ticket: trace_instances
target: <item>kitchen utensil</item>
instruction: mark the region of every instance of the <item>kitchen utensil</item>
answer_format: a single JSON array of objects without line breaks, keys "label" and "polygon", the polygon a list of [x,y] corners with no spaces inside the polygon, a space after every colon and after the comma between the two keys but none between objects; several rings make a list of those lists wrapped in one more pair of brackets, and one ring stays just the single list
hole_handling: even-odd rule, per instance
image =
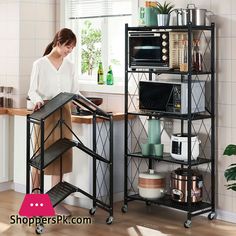
[{"label": "kitchen utensil", "polygon": [[159,144],[161,142],[160,133],[160,120],[158,119],[148,119],[148,143],[151,144]]},{"label": "kitchen utensil", "polygon": [[144,156],[148,156],[153,154],[153,144],[145,143],[141,143],[141,147],[142,155]]},{"label": "kitchen utensil", "polygon": [[154,152],[155,156],[159,157],[163,157],[163,152],[164,144],[154,144]]},{"label": "kitchen utensil", "polygon": [[[179,168],[177,169],[171,173],[171,195],[173,200],[179,202],[187,202],[187,198],[188,194],[187,190],[188,170],[187,168]],[[191,176],[191,202],[198,202],[202,200],[203,176],[196,170],[191,169],[190,171],[189,169],[189,176]]]},{"label": "kitchen utensil", "polygon": [[165,178],[159,173],[155,172],[153,169],[149,169],[149,171],[145,172],[139,174],[138,183],[139,195],[144,198],[151,199],[155,199],[163,197],[164,193],[165,182]]}]

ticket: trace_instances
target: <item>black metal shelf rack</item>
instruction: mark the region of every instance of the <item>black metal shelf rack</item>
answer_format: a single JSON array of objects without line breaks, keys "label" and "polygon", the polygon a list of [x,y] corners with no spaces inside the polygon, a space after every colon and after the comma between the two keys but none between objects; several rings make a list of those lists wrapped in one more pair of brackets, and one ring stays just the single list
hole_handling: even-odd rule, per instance
[{"label": "black metal shelf rack", "polygon": [[[62,172],[61,175],[61,181],[47,192],[54,207],[62,201],[73,192],[80,192],[89,198],[93,201],[93,205],[89,212],[91,215],[95,214],[96,208],[99,207],[103,209],[109,213],[109,217],[105,220],[107,224],[111,224],[113,220],[113,113],[106,113],[90,101],[81,95],[77,95],[69,93],[61,93],[45,104],[40,110],[28,115],[27,116],[27,155],[26,178],[26,193],[30,193],[32,187],[31,174],[31,167],[36,168],[40,174],[40,193],[44,193],[44,169],[57,159],[61,159],[61,155],[71,148],[75,147],[81,150],[87,154],[92,158],[93,168],[92,172],[93,174],[93,189],[92,194],[86,192],[78,187],[75,186],[62,180]],[[93,140],[92,149],[85,146],[63,119],[62,114],[62,107],[69,102],[72,102],[89,111],[92,117],[92,134]],[[46,119],[56,111],[60,110],[60,117],[55,125],[46,137],[44,128]],[[49,137],[55,131],[56,127],[60,127],[60,134],[61,138],[47,148],[45,148],[45,143]],[[73,135],[73,140],[63,138],[63,133],[62,126],[66,126]],[[40,127],[41,137],[35,137],[35,132],[36,126]],[[39,147],[36,148],[35,142],[39,142]]]},{"label": "black metal shelf rack", "polygon": [[[213,22],[210,26],[194,26],[190,23],[186,26],[148,27],[130,27],[126,23],[125,32],[125,131],[124,182],[124,204],[121,210],[125,213],[128,209],[128,202],[135,200],[143,201],[147,204],[157,204],[176,209],[181,210],[187,213],[187,220],[183,223],[186,228],[191,227],[191,217],[209,212],[208,219],[212,220],[215,216],[215,50],[215,26]],[[166,31],[183,32],[187,32],[188,38],[188,72],[182,72],[178,70],[154,68],[141,68],[135,69],[129,67],[129,33],[133,31],[144,31],[161,32]],[[150,168],[158,168],[159,163],[167,163],[171,169],[178,166],[187,168],[190,173],[192,168],[199,170],[207,180],[203,184],[203,200],[196,203],[191,202],[191,174],[188,175],[187,184],[187,202],[183,203],[177,202],[172,200],[170,192],[167,192],[163,198],[152,200],[140,197],[138,193],[137,180],[139,173]],[[178,75],[187,77],[188,89],[188,113],[183,115],[166,112],[158,111],[140,110],[138,102],[139,81],[144,81],[153,80],[153,76],[157,76],[162,74]],[[174,121],[180,123],[180,133],[184,132],[188,134],[188,161],[185,162],[173,159],[169,153],[164,153],[163,157],[149,156],[143,156],[141,152],[141,144],[143,139],[147,139],[147,133],[145,126],[148,118],[157,118],[161,120],[163,129],[170,135],[168,128],[166,129],[165,122]],[[209,85],[208,94],[204,92],[206,112],[196,113],[191,113],[192,93],[192,81],[202,81],[203,77],[205,82]],[[192,46],[193,32],[197,36],[199,40],[203,38],[205,45],[203,53],[203,60],[208,60],[211,62],[205,65],[204,71],[198,72],[192,71],[191,67],[192,63]],[[200,157],[196,160],[191,160],[191,135],[195,135],[200,136],[201,140],[200,151]]]}]

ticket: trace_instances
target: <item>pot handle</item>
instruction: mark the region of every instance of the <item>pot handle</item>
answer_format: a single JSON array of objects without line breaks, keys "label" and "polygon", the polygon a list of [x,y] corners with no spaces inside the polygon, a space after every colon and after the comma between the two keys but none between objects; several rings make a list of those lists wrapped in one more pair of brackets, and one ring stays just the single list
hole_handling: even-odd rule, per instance
[{"label": "pot handle", "polygon": [[[196,9],[196,8],[195,4],[187,4],[187,9]],[[194,6],[192,8],[188,7],[190,6]]]}]

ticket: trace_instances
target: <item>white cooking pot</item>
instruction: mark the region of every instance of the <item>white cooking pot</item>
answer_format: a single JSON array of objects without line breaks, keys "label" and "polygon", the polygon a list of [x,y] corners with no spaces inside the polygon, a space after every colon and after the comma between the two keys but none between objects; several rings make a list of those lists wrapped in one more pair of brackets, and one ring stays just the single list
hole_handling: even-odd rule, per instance
[{"label": "white cooking pot", "polygon": [[[172,157],[172,158],[183,161],[188,161],[188,134],[173,134],[171,137],[170,153]],[[198,138],[198,137],[193,135],[191,138],[191,160],[195,160],[198,158],[199,154],[199,145],[201,142]]]},{"label": "white cooking pot", "polygon": [[144,198],[151,199],[155,199],[163,197],[164,193],[165,182],[165,178],[159,173],[155,172],[153,169],[149,169],[149,171],[142,173],[139,174],[138,183],[139,195]]}]

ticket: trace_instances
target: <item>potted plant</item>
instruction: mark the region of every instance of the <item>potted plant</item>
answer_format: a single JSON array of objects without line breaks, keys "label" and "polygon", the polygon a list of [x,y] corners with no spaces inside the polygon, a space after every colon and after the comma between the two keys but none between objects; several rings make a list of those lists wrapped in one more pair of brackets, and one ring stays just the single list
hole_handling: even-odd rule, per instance
[{"label": "potted plant", "polygon": [[[227,189],[232,189],[230,190],[236,191],[236,163],[233,163],[225,170],[224,175],[228,183],[230,181],[234,181],[235,182],[231,182],[225,186],[227,186]],[[224,151],[223,155],[231,156],[232,155],[236,155],[236,145],[231,144],[229,145],[228,145]]]},{"label": "potted plant", "polygon": [[156,9],[157,13],[157,22],[158,26],[167,26],[169,25],[170,13],[173,11],[174,5],[170,4],[172,3],[167,3],[165,0],[164,4],[162,4],[158,2],[157,5]]}]

